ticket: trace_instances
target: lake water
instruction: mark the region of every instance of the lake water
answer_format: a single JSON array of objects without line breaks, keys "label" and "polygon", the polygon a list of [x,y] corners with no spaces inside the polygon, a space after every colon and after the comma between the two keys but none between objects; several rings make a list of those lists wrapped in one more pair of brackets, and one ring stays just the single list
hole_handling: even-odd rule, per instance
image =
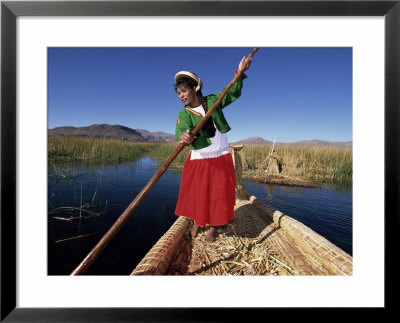
[{"label": "lake water", "polygon": [[[60,163],[49,166],[48,187],[48,275],[69,275],[91,250],[159,168],[159,163],[148,156],[133,162],[111,165],[85,165],[81,163]],[[118,233],[86,272],[85,275],[129,275],[147,252],[168,229],[176,219],[174,212],[178,195],[181,171],[168,169]],[[302,222],[328,239],[352,255],[352,195],[351,186],[326,186],[321,189],[295,188],[276,185],[259,185],[246,180],[246,186],[252,194],[288,215]]]},{"label": "lake water", "polygon": [[352,255],[352,184],[328,184],[323,185],[319,188],[295,187],[267,184],[258,184],[251,181],[245,181],[245,185],[249,192],[260,200],[287,215],[303,223],[339,247],[350,255]]}]

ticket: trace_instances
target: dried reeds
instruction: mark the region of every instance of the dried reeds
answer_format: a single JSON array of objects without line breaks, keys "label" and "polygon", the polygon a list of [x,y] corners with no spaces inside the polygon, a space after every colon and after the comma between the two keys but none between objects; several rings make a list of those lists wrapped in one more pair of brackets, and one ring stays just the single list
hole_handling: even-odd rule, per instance
[{"label": "dried reeds", "polygon": [[201,230],[196,238],[192,240],[192,249],[194,253],[192,256],[196,258],[195,262],[197,266],[189,267],[188,275],[249,275],[253,276],[276,275],[294,275],[295,271],[279,259],[279,252],[273,249],[259,239],[240,236],[236,232],[234,224],[229,224],[218,229],[215,241],[211,243],[203,241],[206,234],[206,230]]},{"label": "dried reeds", "polygon": [[[279,158],[277,161],[281,167],[282,174],[290,176],[300,176],[307,179],[323,181],[352,181],[352,148],[347,148],[312,146],[303,146],[281,145],[277,144],[274,150]],[[243,148],[241,153],[248,164],[250,171],[259,170],[264,161],[267,159],[271,150],[271,146],[267,145],[250,145]]]}]

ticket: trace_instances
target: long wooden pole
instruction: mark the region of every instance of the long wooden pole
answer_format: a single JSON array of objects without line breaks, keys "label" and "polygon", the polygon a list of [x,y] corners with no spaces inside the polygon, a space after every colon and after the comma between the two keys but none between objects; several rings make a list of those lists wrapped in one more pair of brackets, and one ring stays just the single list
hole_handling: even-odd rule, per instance
[{"label": "long wooden pole", "polygon": [[[71,274],[73,276],[82,274],[86,271],[112,239],[125,223],[133,212],[164,173],[172,162],[184,148],[187,145],[184,143],[180,143],[171,154],[167,158],[158,170],[152,177],[135,198],[128,206],[108,231],[103,236],[85,258],[74,270]],[[220,104],[225,95],[238,78],[242,76],[244,70],[238,70],[235,76],[229,84],[225,88],[217,100],[196,127],[190,132],[194,137],[208,120],[213,112]],[[259,48],[254,48],[248,56],[247,58],[251,58],[258,49]]]}]

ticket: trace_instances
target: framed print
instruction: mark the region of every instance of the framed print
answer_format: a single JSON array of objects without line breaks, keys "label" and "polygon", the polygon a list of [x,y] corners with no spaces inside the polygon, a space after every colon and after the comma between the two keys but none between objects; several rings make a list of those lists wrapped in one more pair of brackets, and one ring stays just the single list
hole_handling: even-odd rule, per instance
[{"label": "framed print", "polygon": [[[398,192],[399,136],[398,129],[399,113],[400,1],[259,1],[2,1],[1,6],[1,136],[2,140],[1,199],[1,320],[7,322],[27,321],[82,322],[88,320],[121,322],[126,321],[196,321],[200,320],[235,321],[238,310],[265,312],[268,308],[333,307],[369,307],[391,309],[394,305],[388,290],[398,282],[391,259],[396,252],[394,238],[398,233],[399,211]],[[161,277],[97,277],[43,276],[42,268],[47,260],[42,246],[46,232],[34,229],[46,208],[38,192],[42,186],[40,178],[47,175],[40,158],[48,154],[41,138],[47,133],[47,117],[42,107],[48,104],[47,89],[40,86],[47,83],[47,48],[78,47],[136,47],[246,47],[353,47],[354,79],[354,127],[363,130],[355,132],[355,172],[359,178],[356,186],[358,237],[367,240],[376,239],[376,247],[368,250],[356,245],[354,275],[341,280],[314,276],[311,286],[308,280],[285,280],[271,279],[267,284],[258,280],[227,279],[223,282],[193,278],[190,282],[176,278],[166,280]],[[181,40],[174,30],[193,24],[207,37],[191,37],[189,31]],[[367,177],[369,167],[359,168],[369,156],[374,172]],[[363,290],[369,281],[371,298],[356,295],[370,295]],[[26,137],[36,138],[37,142],[26,143]],[[210,286],[212,292],[200,291],[203,286]],[[187,289],[191,283],[198,295]],[[251,294],[253,302],[242,301]],[[375,94],[376,101],[365,102]],[[313,303],[312,297],[320,298],[320,302]],[[204,302],[197,302],[197,298],[206,298]],[[39,100],[29,100],[39,94]],[[108,304],[113,294],[114,304]],[[25,73],[28,67],[35,72]],[[304,36],[312,39],[306,43]]]}]

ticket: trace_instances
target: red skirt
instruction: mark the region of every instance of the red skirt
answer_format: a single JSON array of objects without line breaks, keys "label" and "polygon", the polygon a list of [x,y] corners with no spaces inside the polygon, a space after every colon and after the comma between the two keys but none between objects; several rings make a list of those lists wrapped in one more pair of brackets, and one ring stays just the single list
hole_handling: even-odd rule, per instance
[{"label": "red skirt", "polygon": [[216,158],[190,160],[190,152],[182,171],[179,197],[175,212],[176,215],[183,216],[193,220],[197,226],[203,227],[207,225],[215,226],[224,225],[234,218],[235,190],[235,173],[231,154],[226,154]]}]

